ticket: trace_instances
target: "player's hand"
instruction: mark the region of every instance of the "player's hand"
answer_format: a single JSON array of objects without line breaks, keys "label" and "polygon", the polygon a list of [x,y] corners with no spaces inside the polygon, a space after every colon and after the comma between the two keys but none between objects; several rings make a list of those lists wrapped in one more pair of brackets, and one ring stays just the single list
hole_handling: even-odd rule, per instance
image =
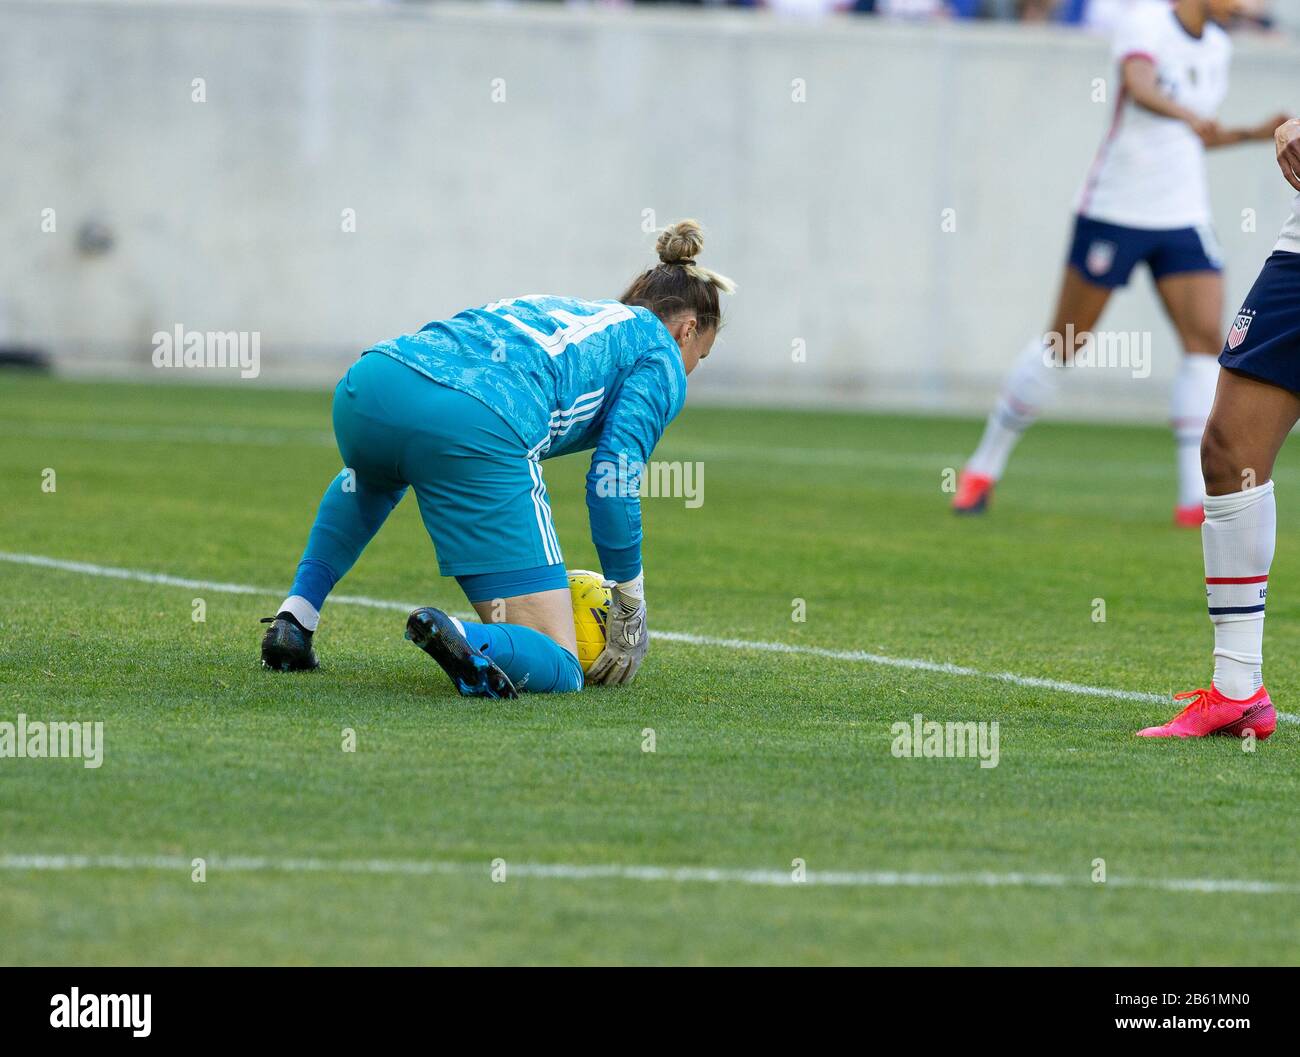
[{"label": "player's hand", "polygon": [[607,646],[593,663],[587,674],[586,681],[590,684],[612,685],[631,683],[648,650],[648,633],[646,625],[646,606],[639,576],[636,581],[612,586],[610,611],[607,621]]},{"label": "player's hand", "polygon": [[1222,132],[1218,123],[1213,120],[1198,117],[1188,123],[1192,129],[1206,147],[1216,147],[1222,139]]},{"label": "player's hand", "polygon": [[1293,188],[1300,192],[1300,120],[1292,119],[1287,121],[1275,130],[1274,138],[1278,163],[1284,177]]}]

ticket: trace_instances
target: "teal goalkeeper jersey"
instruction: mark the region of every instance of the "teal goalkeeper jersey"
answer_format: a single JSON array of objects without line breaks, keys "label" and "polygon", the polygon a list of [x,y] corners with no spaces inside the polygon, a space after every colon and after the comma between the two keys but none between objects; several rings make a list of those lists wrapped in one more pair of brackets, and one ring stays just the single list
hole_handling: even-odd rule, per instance
[{"label": "teal goalkeeper jersey", "polygon": [[548,295],[533,295],[495,302],[426,325],[419,332],[379,343],[370,350],[384,353],[438,382],[478,398],[514,429],[532,458],[541,459],[594,448],[587,480],[587,499],[593,539],[606,577],[624,582],[640,571],[642,534],[639,495],[641,475],[662,433],[684,404],[687,383],[679,348],[660,320],[649,310],[612,301],[591,301]]}]

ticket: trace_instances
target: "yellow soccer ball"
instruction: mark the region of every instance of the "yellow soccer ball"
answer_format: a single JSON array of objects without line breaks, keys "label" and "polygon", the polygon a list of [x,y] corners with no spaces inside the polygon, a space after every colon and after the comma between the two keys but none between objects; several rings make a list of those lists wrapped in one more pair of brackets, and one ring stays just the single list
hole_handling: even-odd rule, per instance
[{"label": "yellow soccer ball", "polygon": [[580,665],[585,674],[606,647],[606,626],[611,600],[611,590],[603,585],[603,578],[593,571],[575,570],[568,573]]}]

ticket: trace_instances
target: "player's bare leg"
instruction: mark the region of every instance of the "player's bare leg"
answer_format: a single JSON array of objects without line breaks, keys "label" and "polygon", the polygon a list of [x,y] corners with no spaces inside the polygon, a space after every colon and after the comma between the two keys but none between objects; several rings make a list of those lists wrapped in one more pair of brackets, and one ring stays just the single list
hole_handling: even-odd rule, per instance
[{"label": "player's bare leg", "polygon": [[1204,492],[1200,456],[1201,440],[1214,398],[1219,372],[1217,356],[1223,345],[1220,323],[1223,305],[1223,281],[1221,273],[1209,270],[1168,275],[1157,281],[1157,290],[1185,353],[1174,382],[1171,398],[1171,425],[1176,442],[1178,487],[1174,518],[1176,524],[1188,527],[1198,527],[1204,519],[1202,500]]},{"label": "player's bare leg", "polygon": [[[1062,368],[1069,364],[1082,336],[1094,328],[1111,296],[1111,289],[1088,281],[1074,266],[1067,266],[1048,333],[1035,338],[1025,347],[1005,382],[1002,393],[988,419],[982,441],[960,474],[952,508],[958,514],[982,513],[988,506],[994,484],[1000,479],[1013,449],[1026,428],[1036,420],[1042,408],[1054,399],[1059,388]],[[1068,344],[1067,335],[1074,337]]]},{"label": "player's bare leg", "polygon": [[546,635],[570,653],[578,653],[570,590],[563,588],[497,600],[482,601],[472,604],[483,623],[509,623],[532,628]]},{"label": "player's bare leg", "polygon": [[1111,288],[1096,284],[1088,280],[1075,268],[1071,266],[1065,270],[1049,333],[1064,336],[1072,323],[1075,335],[1081,338],[1083,334],[1091,332],[1099,320],[1113,292]]},{"label": "player's bare leg", "polygon": [[1215,633],[1213,681],[1209,687],[1176,696],[1190,702],[1170,723],[1138,731],[1144,737],[1192,737],[1216,734],[1268,738],[1276,727],[1276,714],[1262,679],[1262,643],[1267,581],[1275,546],[1276,518],[1272,474],[1277,453],[1300,416],[1300,398],[1287,390],[1223,369],[1202,443],[1202,465],[1206,488],[1206,518],[1202,530],[1208,606]]},{"label": "player's bare leg", "polygon": [[1221,369],[1217,391],[1202,443],[1202,469],[1208,496],[1223,496],[1271,482],[1275,459],[1291,430],[1300,418],[1300,396],[1281,388],[1233,371]]}]

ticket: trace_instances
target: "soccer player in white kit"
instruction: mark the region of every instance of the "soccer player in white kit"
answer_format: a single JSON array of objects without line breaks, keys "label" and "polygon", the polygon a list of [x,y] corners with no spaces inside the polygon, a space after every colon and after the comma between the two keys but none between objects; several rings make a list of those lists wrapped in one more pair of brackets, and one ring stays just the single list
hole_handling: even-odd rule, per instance
[{"label": "soccer player in white kit", "polygon": [[[1276,511],[1272,473],[1277,453],[1300,417],[1300,197],[1296,195],[1292,214],[1233,322],[1219,364],[1222,368],[1212,411],[1204,433],[1201,456],[1206,492],[1202,536],[1207,604],[1214,631],[1214,671],[1210,686],[1174,696],[1189,703],[1168,723],[1138,731],[1139,736],[1160,738],[1223,735],[1266,739],[1276,728],[1276,711],[1262,680],[1262,645],[1268,578],[1275,547]],[[1277,161],[1287,182],[1300,192],[1300,121],[1290,120],[1275,130]]]},{"label": "soccer player in white kit", "polygon": [[1215,354],[1222,344],[1223,286],[1220,259],[1212,228],[1204,156],[1205,149],[1270,137],[1287,116],[1281,114],[1254,128],[1223,129],[1213,119],[1227,91],[1231,43],[1220,23],[1231,18],[1240,0],[1153,0],[1136,5],[1118,24],[1112,48],[1122,79],[1112,124],[1080,191],[1072,246],[1050,331],[1027,344],[1009,375],[979,445],[961,473],[952,509],[959,514],[983,513],[1019,437],[1058,392],[1064,368],[1084,346],[1114,290],[1125,285],[1137,264],[1146,263],[1185,352],[1173,386],[1171,420],[1177,445],[1178,494],[1174,521],[1192,527],[1203,520],[1199,443],[1213,401],[1218,370]]}]

